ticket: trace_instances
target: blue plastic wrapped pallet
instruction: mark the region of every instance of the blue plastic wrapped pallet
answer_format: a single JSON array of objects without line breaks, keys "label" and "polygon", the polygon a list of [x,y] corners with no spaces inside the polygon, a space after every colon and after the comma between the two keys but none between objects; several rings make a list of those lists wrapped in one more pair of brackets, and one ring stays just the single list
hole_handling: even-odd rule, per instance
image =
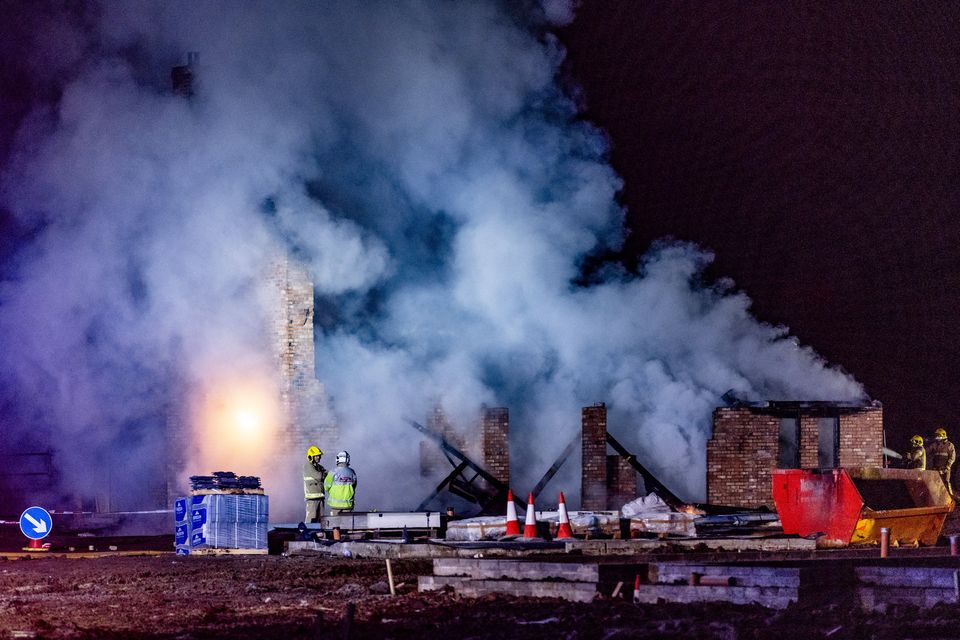
[{"label": "blue plastic wrapped pallet", "polygon": [[174,507],[175,529],[175,550],[178,555],[185,555],[189,554],[190,546],[190,523],[189,519],[190,511],[189,507],[190,503],[190,497],[183,497],[175,500]]},{"label": "blue plastic wrapped pallet", "polygon": [[175,504],[175,518],[180,518],[180,501],[184,500],[185,517],[175,524],[175,546],[178,554],[189,554],[191,550],[214,548],[249,549],[267,549],[268,496],[262,495],[239,494],[209,494],[178,499]]}]

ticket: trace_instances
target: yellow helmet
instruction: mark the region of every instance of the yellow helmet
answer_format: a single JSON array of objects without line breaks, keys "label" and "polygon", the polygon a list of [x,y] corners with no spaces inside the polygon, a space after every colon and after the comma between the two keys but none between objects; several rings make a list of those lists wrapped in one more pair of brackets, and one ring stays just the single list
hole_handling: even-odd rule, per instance
[{"label": "yellow helmet", "polygon": [[939,428],[935,430],[934,434],[936,438],[940,438],[944,439],[948,436],[944,428]]},{"label": "yellow helmet", "polygon": [[317,446],[312,446],[308,448],[306,454],[308,459],[310,459],[317,456],[322,457],[323,453]]},{"label": "yellow helmet", "polygon": [[919,446],[923,446],[924,442],[923,438],[918,435],[916,435],[912,437],[911,441],[912,445],[919,447]]}]

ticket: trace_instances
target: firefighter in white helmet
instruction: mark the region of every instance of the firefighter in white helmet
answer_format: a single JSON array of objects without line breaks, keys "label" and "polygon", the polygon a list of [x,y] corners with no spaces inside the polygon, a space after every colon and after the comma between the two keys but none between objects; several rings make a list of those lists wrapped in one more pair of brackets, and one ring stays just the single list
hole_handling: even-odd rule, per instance
[{"label": "firefighter in white helmet", "polygon": [[336,460],[337,466],[326,475],[324,485],[332,515],[337,515],[342,512],[348,512],[353,510],[355,503],[355,497],[357,481],[356,473],[349,465],[351,456],[345,451],[339,451]]},{"label": "firefighter in white helmet", "polygon": [[304,493],[306,508],[305,523],[318,523],[323,514],[325,493],[324,488],[324,481],[327,471],[320,463],[323,453],[317,446],[309,446],[306,455],[307,459],[303,467]]}]

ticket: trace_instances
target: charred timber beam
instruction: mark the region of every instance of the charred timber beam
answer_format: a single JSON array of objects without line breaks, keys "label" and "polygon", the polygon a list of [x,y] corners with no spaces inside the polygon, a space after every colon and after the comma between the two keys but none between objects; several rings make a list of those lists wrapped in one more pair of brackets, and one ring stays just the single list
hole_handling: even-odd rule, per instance
[{"label": "charred timber beam", "polygon": [[[453,465],[455,460],[459,461],[452,472],[443,480],[432,495],[423,502],[418,510],[421,510],[446,487],[454,489],[454,481],[468,468],[476,474],[468,480],[464,477],[463,482],[456,484],[456,493],[468,499],[472,499],[470,495],[465,495],[465,485],[471,485],[479,476],[494,489],[495,495],[483,496],[474,493],[473,499],[483,510],[494,501],[505,502],[510,487],[495,477],[452,444],[443,436],[412,420],[407,420],[408,424],[436,442]],[[523,509],[527,504],[521,500],[515,500]]]},{"label": "charred timber beam", "polygon": [[570,442],[553,464],[541,478],[532,491],[533,496],[536,498],[558,471],[565,461],[572,455],[581,439],[579,432]]},{"label": "charred timber beam", "polygon": [[643,478],[646,489],[655,493],[672,509],[677,510],[688,505],[680,499],[664,485],[647,469],[637,460],[635,456],[631,453],[608,432],[606,436],[607,443],[637,471]]}]

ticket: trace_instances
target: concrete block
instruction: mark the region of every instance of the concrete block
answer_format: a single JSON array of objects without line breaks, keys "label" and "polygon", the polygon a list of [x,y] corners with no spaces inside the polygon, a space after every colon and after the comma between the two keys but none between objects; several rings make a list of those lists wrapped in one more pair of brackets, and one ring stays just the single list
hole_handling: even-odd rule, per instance
[{"label": "concrete block", "polygon": [[523,597],[557,598],[574,602],[591,602],[598,593],[596,583],[498,580],[476,580],[469,578],[458,577],[420,576],[418,580],[418,590],[422,592],[440,590],[448,587],[453,588],[458,595],[475,598],[493,594],[498,594]]},{"label": "concrete block", "polygon": [[688,548],[703,547],[716,550],[739,551],[777,551],[781,552],[804,551],[815,551],[817,541],[798,538],[703,538],[681,539],[670,538],[665,540],[636,539],[632,540],[579,540],[566,542],[566,553],[576,552],[588,555],[633,555],[667,547],[684,547]]},{"label": "concrete block", "polygon": [[732,604],[753,604],[774,609],[785,609],[792,603],[798,601],[798,590],[794,588],[762,587],[732,587],[670,585],[656,584],[654,585],[641,585],[639,592],[639,601],[646,604],[673,603],[725,602]]},{"label": "concrete block", "polygon": [[954,589],[903,587],[889,587],[861,586],[856,589],[856,597],[864,611],[885,613],[889,606],[911,605],[922,609],[930,608],[938,604],[956,604],[960,601]]},{"label": "concrete block", "polygon": [[940,588],[953,590],[957,580],[960,576],[960,570],[951,568],[935,567],[892,567],[869,566],[865,567],[857,567],[855,571],[858,581],[870,585],[893,587]]},{"label": "concrete block", "polygon": [[705,576],[728,577],[733,578],[737,587],[782,587],[799,588],[801,584],[801,570],[797,568],[783,568],[752,566],[740,566],[676,563],[650,563],[648,573],[650,582],[666,584],[686,583],[693,572]]},{"label": "concrete block", "polygon": [[576,562],[546,562],[532,561],[485,559],[440,558],[434,560],[434,576],[464,576],[476,579],[550,580],[565,580],[577,582],[589,582],[596,583],[599,579],[599,569],[596,563],[591,564]]}]

